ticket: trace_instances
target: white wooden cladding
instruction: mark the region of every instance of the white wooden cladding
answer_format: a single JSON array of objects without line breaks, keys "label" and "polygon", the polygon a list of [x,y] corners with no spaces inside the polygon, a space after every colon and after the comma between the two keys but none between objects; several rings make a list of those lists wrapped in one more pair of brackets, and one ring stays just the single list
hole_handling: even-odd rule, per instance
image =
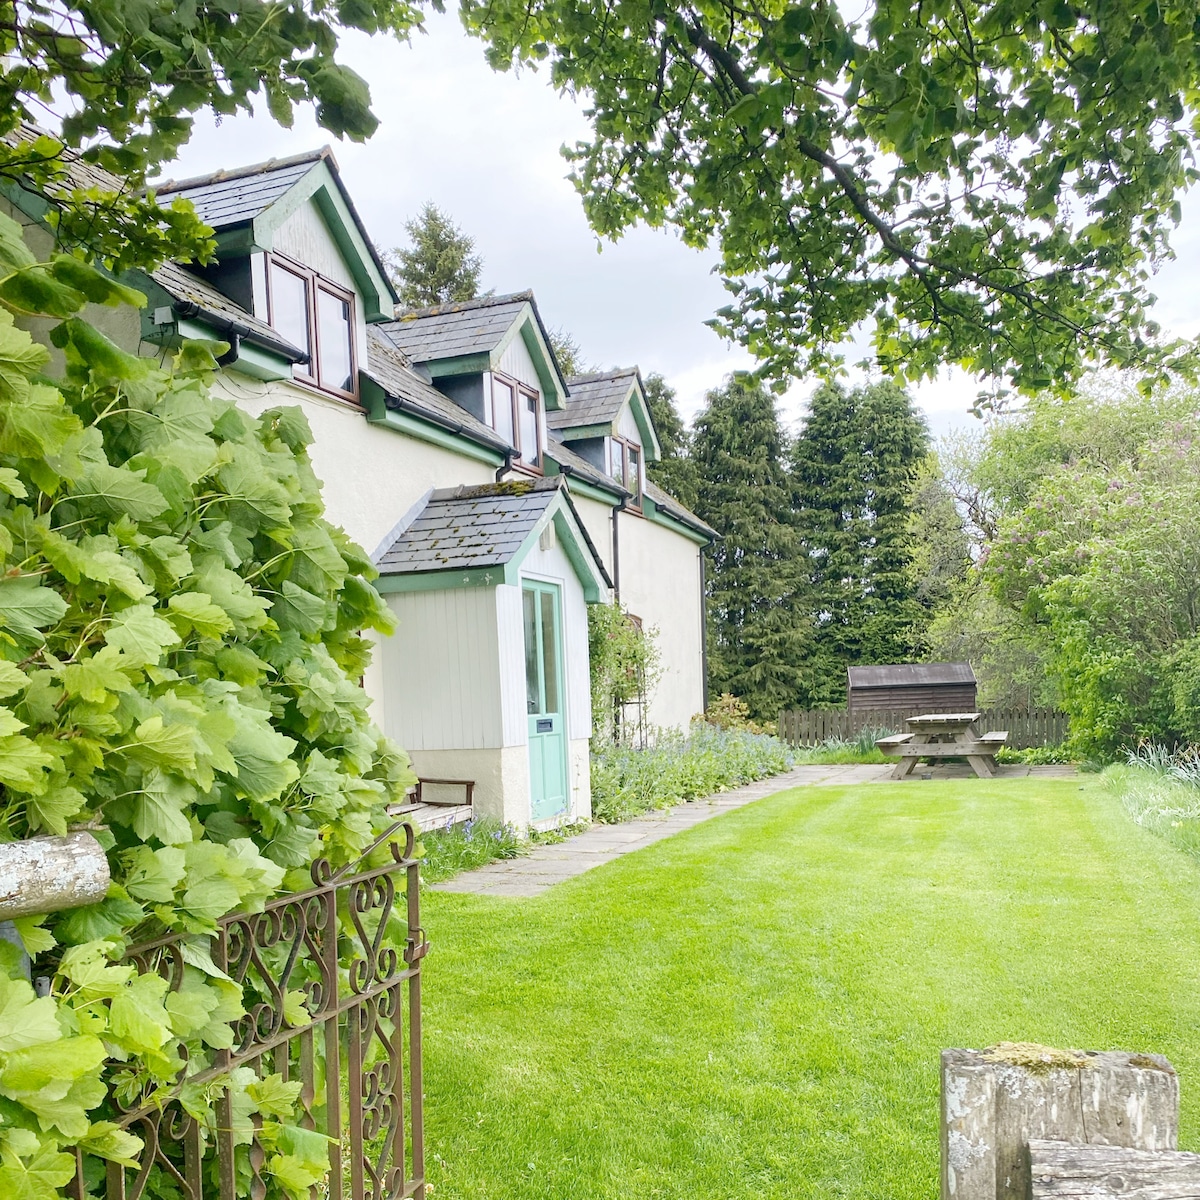
[{"label": "white wooden cladding", "polygon": [[497,588],[478,587],[395,594],[387,598],[398,619],[398,632],[382,641],[385,733],[410,750],[479,749],[504,745],[501,699],[501,660],[497,623]]}]

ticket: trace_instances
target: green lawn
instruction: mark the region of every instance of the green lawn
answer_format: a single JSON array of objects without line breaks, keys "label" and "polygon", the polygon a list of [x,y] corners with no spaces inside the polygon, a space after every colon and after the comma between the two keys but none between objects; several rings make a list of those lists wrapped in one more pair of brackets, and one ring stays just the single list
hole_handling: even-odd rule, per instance
[{"label": "green lawn", "polygon": [[805,788],[778,794],[524,901],[428,894],[423,902],[433,950],[426,962],[426,1079],[428,1148],[435,1200],[822,1197],[932,1198],[937,1190],[938,1053],[942,1047],[1024,1039],[1066,1046],[1161,1051],[1174,1060],[1182,1075],[1184,1148],[1200,1148],[1200,868],[1131,822],[1097,782],[1027,780]]}]

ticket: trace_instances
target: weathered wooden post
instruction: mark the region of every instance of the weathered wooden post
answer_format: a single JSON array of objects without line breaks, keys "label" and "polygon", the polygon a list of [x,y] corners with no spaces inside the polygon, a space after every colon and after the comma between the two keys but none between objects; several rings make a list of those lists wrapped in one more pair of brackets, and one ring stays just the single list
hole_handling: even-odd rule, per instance
[{"label": "weathered wooden post", "polygon": [[104,850],[92,834],[81,831],[61,836],[47,836],[0,844],[0,936],[19,945],[20,940],[12,923],[14,918],[51,912],[96,903],[104,898],[110,882],[110,871]]},{"label": "weathered wooden post", "polygon": [[1142,1151],[1172,1151],[1176,1148],[1179,1104],[1178,1078],[1169,1061],[1160,1055],[1060,1050],[1023,1043],[1004,1043],[984,1051],[953,1049],[942,1052],[941,1200],[1029,1200],[1031,1186],[1030,1141],[1129,1148]]}]

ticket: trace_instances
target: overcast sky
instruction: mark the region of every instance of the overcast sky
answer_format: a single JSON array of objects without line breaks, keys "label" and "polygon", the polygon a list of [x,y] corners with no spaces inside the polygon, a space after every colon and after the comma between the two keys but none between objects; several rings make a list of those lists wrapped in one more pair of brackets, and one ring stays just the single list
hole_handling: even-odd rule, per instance
[{"label": "overcast sky", "polygon": [[[713,267],[717,255],[686,248],[673,233],[637,229],[615,244],[601,243],[589,229],[558,149],[588,134],[581,106],[551,90],[546,73],[497,74],[486,65],[481,44],[464,36],[455,13],[429,16],[427,31],[406,47],[385,36],[346,35],[339,58],[368,79],[380,128],[367,144],[337,142],[303,110],[290,131],[265,116],[199,121],[195,135],[170,173],[178,178],[280,157],[332,142],[339,167],[372,237],[383,251],[404,242],[403,224],[429,199],[438,205],[473,237],[485,261],[482,286],[504,293],[532,287],[546,325],[566,329],[577,339],[586,360],[605,367],[638,364],[644,373],[660,371],[677,390],[680,407],[688,420],[729,371],[751,364],[747,352],[719,337],[703,324],[727,298]],[[1178,258],[1156,278],[1157,319],[1170,331],[1187,336],[1200,331],[1192,272],[1200,252],[1200,202],[1192,195],[1174,242]],[[913,389],[936,434],[976,424],[968,410],[979,385],[960,375]],[[794,426],[813,384],[800,382],[783,399],[783,416]]]}]

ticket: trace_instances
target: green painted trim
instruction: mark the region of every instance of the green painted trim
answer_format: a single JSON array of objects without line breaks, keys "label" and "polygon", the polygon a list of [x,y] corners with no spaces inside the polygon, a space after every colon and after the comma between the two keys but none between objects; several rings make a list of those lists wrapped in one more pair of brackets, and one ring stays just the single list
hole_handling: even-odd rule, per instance
[{"label": "green painted trim", "polygon": [[446,376],[455,376],[469,374],[480,374],[490,370],[492,365],[490,356],[487,352],[459,357],[422,362],[420,367],[434,379]]},{"label": "green painted trim", "polygon": [[451,590],[468,587],[494,587],[505,581],[502,567],[491,567],[391,575],[382,575],[374,581],[374,588],[384,594]]},{"label": "green painted trim", "polygon": [[686,525],[666,513],[648,496],[643,496],[643,516],[648,519],[685,537],[699,546],[703,547],[711,544],[713,539]]},{"label": "green painted trim", "polygon": [[263,348],[252,344],[243,338],[240,343],[237,359],[225,368],[267,382],[290,380],[293,376],[291,363]]},{"label": "green painted trim", "polygon": [[573,475],[567,475],[567,486],[572,494],[606,504],[611,507],[618,507],[621,499],[620,495],[606,490],[582,480]]},{"label": "green painted trim", "polygon": [[50,209],[49,202],[29,191],[13,180],[0,181],[0,194],[17,209],[32,220],[45,225],[45,215]]},{"label": "green painted trim", "polygon": [[567,396],[564,383],[554,367],[549,348],[543,339],[531,304],[526,302],[517,318],[492,353],[493,366],[498,366],[503,354],[519,333],[532,360],[542,386],[543,398],[547,410],[560,410],[565,407]]},{"label": "green painted trim", "polygon": [[278,230],[310,199],[323,219],[343,256],[363,297],[365,321],[372,322],[392,319],[394,314],[389,285],[376,266],[371,251],[357,225],[327,163],[322,159],[286,193],[256,217],[252,223],[254,246],[263,250],[271,250]]},{"label": "green painted trim", "polygon": [[263,249],[255,244],[255,232],[252,224],[247,224],[218,232],[215,236],[217,258],[230,257],[241,257]]},{"label": "green painted trim", "polygon": [[519,586],[524,561],[537,543],[547,525],[553,522],[558,539],[574,569],[588,603],[602,602],[606,599],[607,587],[602,577],[597,573],[592,559],[569,511],[564,497],[560,495],[549,507],[505,566],[505,583]]},{"label": "green painted trim", "polygon": [[505,456],[497,450],[483,446],[463,436],[416,415],[387,408],[382,388],[368,377],[360,375],[360,386],[362,398],[367,411],[367,420],[372,424],[392,428],[398,432],[432,444],[455,453],[484,463],[491,467],[500,467],[505,461]]},{"label": "green painted trim", "polygon": [[646,462],[656,462],[661,460],[661,450],[644,395],[635,376],[630,393],[623,403],[629,403],[636,423],[642,436],[643,455]]}]

